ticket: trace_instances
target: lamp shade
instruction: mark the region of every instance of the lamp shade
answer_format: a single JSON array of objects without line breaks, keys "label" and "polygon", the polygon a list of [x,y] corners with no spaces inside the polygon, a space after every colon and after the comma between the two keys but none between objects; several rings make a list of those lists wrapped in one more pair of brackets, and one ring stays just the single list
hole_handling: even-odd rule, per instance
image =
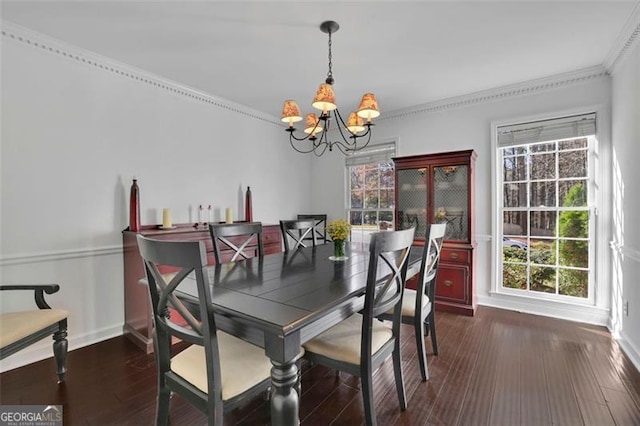
[{"label": "lamp shade", "polygon": [[283,107],[281,120],[284,122],[288,122],[290,125],[295,122],[301,121],[302,117],[300,113],[300,110],[297,104],[294,100],[286,100]]},{"label": "lamp shade", "polygon": [[308,134],[309,134],[313,133],[314,135],[322,131],[323,129],[319,123],[319,121],[316,115],[317,114],[309,113],[311,114],[307,114],[305,121],[305,127],[304,132]]},{"label": "lamp shade", "polygon": [[371,93],[367,93],[362,96],[362,99],[359,107],[357,113],[358,116],[368,120],[369,121],[373,118],[377,118],[380,114],[375,94]]},{"label": "lamp shade", "polygon": [[322,83],[319,87],[315,97],[312,103],[313,107],[323,112],[337,109],[335,95],[333,89],[331,85],[326,83]]},{"label": "lamp shade", "polygon": [[352,134],[356,134],[365,130],[365,127],[363,126],[363,122],[362,118],[358,116],[356,112],[351,112],[348,119],[347,124],[347,128]]}]

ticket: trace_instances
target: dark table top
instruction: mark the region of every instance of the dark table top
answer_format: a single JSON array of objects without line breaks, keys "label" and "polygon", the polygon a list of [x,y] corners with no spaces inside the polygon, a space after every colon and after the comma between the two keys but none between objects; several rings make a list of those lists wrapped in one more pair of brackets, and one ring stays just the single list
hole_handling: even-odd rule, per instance
[{"label": "dark table top", "polygon": [[[267,255],[262,258],[253,258],[238,262],[211,266],[207,269],[213,288],[212,295],[214,308],[222,315],[245,321],[265,332],[284,336],[297,331],[332,312],[356,300],[364,294],[369,254],[367,244],[352,243],[347,245],[347,261],[333,261],[328,258],[334,253],[332,244],[320,245],[292,252]],[[415,275],[419,270],[422,247],[415,247],[411,250],[408,276]],[[183,296],[197,296],[195,279],[187,279],[177,288]]]}]

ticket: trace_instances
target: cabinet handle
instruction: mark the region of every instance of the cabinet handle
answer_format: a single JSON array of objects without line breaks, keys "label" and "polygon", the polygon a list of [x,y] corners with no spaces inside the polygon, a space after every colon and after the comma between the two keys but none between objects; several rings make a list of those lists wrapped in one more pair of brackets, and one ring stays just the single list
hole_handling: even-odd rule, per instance
[{"label": "cabinet handle", "polygon": [[449,280],[446,280],[442,283],[447,287],[451,287],[453,285],[453,281]]},{"label": "cabinet handle", "polygon": [[458,253],[454,253],[456,252],[452,253],[451,253],[449,257],[452,259],[458,259],[459,256]]}]

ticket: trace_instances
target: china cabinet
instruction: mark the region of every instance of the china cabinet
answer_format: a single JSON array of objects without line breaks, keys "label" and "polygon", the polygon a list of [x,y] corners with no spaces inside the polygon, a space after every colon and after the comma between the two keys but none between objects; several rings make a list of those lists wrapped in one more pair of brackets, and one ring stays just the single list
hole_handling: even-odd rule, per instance
[{"label": "china cabinet", "polygon": [[[447,223],[447,228],[439,266],[436,287],[436,309],[470,315],[475,314],[474,290],[475,265],[474,212],[474,168],[476,153],[472,150],[393,158],[395,164],[396,228],[401,229],[416,227],[416,244],[423,246],[427,223]],[[408,286],[414,285],[409,281]]]}]

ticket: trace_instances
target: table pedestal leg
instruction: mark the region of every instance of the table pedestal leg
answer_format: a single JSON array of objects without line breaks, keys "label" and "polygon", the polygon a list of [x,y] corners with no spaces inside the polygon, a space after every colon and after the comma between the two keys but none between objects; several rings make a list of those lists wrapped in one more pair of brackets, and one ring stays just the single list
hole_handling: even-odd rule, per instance
[{"label": "table pedestal leg", "polygon": [[271,398],[271,419],[272,425],[288,425],[295,426],[299,425],[299,398],[297,390],[298,374],[298,369],[295,361],[290,363],[281,364],[272,360],[271,379],[273,388]]}]

